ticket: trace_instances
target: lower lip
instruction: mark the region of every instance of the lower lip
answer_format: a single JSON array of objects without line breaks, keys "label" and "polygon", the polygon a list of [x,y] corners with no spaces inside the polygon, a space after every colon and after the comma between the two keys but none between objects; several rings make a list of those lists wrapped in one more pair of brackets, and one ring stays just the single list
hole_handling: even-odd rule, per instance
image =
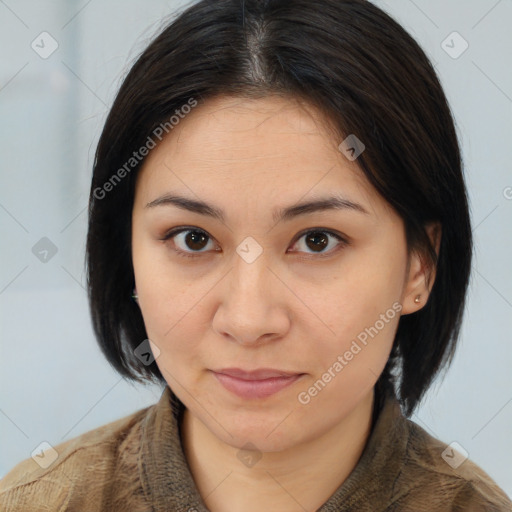
[{"label": "lower lip", "polygon": [[303,375],[295,375],[287,377],[277,377],[260,380],[244,380],[224,374],[213,372],[218,381],[229,391],[242,398],[249,399],[256,399],[268,397],[276,393],[289,386],[299,379]]}]

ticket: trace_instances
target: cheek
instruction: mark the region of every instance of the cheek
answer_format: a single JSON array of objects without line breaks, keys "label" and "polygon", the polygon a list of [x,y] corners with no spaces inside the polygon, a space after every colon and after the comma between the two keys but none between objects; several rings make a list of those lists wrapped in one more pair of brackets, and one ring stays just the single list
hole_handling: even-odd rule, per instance
[{"label": "cheek", "polygon": [[335,418],[344,411],[348,411],[367,393],[374,387],[388,360],[398,323],[400,304],[384,309],[383,316],[375,318],[371,315],[364,319],[360,314],[346,320],[346,324],[340,325],[335,341],[324,336],[323,344],[310,351],[309,357],[311,377],[305,381],[297,398],[300,404],[311,404],[314,409],[318,408]]},{"label": "cheek", "polygon": [[163,244],[152,240],[143,240],[136,244],[134,240],[133,257],[134,272],[139,298],[139,304],[149,336],[166,343],[173,338],[172,333],[180,327],[181,319],[185,319],[188,312],[192,310],[194,303],[198,302],[198,296],[201,292],[201,280],[191,277],[177,266],[171,259]]},{"label": "cheek", "polygon": [[141,251],[134,255],[134,268],[136,284],[139,297],[139,305],[148,337],[164,353],[176,338],[174,333],[180,328],[180,319],[186,318],[187,308],[187,299],[178,292],[179,286],[175,275],[172,279],[167,268],[156,258],[151,257],[148,251]]},{"label": "cheek", "polygon": [[[385,304],[377,315],[372,313],[373,307],[366,310],[343,311],[338,314],[337,323],[333,322],[335,334],[323,336],[323,342],[312,351],[312,359],[316,361],[316,369],[318,374],[323,373],[338,363],[334,372],[354,375],[363,367],[365,372],[372,371],[377,374],[381,371],[387,360],[393,343],[400,314],[400,304],[396,302]],[[351,371],[346,371],[349,367]]]},{"label": "cheek", "polygon": [[167,291],[158,294],[158,290],[153,290],[155,294],[146,296],[146,302],[141,309],[148,337],[158,348],[159,354],[155,359],[160,371],[171,387],[175,390],[186,384],[188,390],[203,367],[200,341],[204,336],[200,331],[199,324],[193,320],[197,317],[193,313],[198,309],[187,303],[180,302],[177,298]]},{"label": "cheek", "polygon": [[137,280],[140,307],[148,337],[158,348],[160,352],[156,362],[162,374],[171,385],[175,386],[187,382],[187,386],[191,386],[191,379],[195,378],[205,366],[203,359],[205,355],[201,343],[208,328],[207,322],[209,317],[205,311],[205,295],[212,285],[208,280],[194,279],[174,271],[171,273],[169,265],[158,266],[154,261],[149,269],[140,275],[140,284]]},{"label": "cheek", "polygon": [[[339,271],[338,277],[330,280],[328,287],[323,287],[323,296],[317,292],[312,296],[311,310],[318,312],[323,323],[321,340],[311,355],[316,362],[316,374],[322,374],[330,369],[337,374],[350,374],[351,378],[360,379],[362,370],[365,379],[372,378],[372,372],[378,375],[382,370],[389,356],[400,316],[401,304],[398,302],[403,284],[400,261],[393,265],[385,265],[362,260]],[[336,364],[337,372],[331,368],[339,361],[343,368]],[[341,355],[341,363],[337,358]]]},{"label": "cheek", "polygon": [[165,287],[162,282],[143,295],[143,303],[140,304],[146,330],[149,338],[156,343],[163,352],[170,351],[179,356],[193,351],[197,342],[201,337],[199,333],[202,328],[200,316],[201,306],[193,293],[180,294],[170,287]]}]

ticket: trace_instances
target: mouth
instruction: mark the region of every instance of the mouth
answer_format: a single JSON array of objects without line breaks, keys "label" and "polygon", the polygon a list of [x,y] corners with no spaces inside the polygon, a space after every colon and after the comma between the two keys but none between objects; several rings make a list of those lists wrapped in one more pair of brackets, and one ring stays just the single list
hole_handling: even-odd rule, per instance
[{"label": "mouth", "polygon": [[268,397],[275,394],[289,386],[306,374],[302,373],[296,373],[280,370],[264,368],[249,371],[236,368],[226,368],[218,370],[212,370],[213,374],[223,387],[232,393],[244,399],[259,399]]}]

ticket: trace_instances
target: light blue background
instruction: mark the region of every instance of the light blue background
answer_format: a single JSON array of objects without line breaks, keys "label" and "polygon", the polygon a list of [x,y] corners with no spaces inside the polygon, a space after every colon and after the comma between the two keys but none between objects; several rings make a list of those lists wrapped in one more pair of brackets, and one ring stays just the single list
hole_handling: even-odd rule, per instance
[{"label": "light blue background", "polygon": [[[56,444],[156,402],[160,388],[129,385],[112,370],[102,356],[92,334],[85,291],[84,258],[87,201],[95,146],[113,96],[132,61],[182,2],[157,0],[64,1],[8,0],[0,1],[0,231],[1,240],[0,291],[0,478],[44,440]],[[512,69],[510,65],[512,3],[504,0],[397,0],[374,2],[395,17],[421,43],[437,69],[454,112],[463,149],[473,218],[476,252],[468,306],[459,351],[445,379],[437,383],[412,419],[446,443],[456,442],[512,496],[512,472],[509,467],[512,453],[512,367],[511,332],[512,322],[511,231],[512,195],[512,142]],[[41,59],[30,44],[42,31],[48,31],[60,46],[48,59]],[[450,57],[440,45],[452,31],[458,31],[470,46],[457,60]],[[39,262],[30,249],[45,235],[59,248],[57,254],[46,263]]]}]

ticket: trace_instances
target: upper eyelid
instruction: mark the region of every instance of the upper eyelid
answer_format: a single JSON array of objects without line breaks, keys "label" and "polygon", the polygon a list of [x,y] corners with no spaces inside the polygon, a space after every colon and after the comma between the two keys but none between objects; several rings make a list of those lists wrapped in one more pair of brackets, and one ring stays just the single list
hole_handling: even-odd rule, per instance
[{"label": "upper eyelid", "polygon": [[190,226],[182,226],[184,227],[179,227],[173,228],[165,232],[163,236],[162,235],[161,240],[166,240],[177,235],[187,231],[195,231],[203,233],[209,237],[210,238],[215,240],[215,238],[208,233],[208,232],[201,228]]}]

